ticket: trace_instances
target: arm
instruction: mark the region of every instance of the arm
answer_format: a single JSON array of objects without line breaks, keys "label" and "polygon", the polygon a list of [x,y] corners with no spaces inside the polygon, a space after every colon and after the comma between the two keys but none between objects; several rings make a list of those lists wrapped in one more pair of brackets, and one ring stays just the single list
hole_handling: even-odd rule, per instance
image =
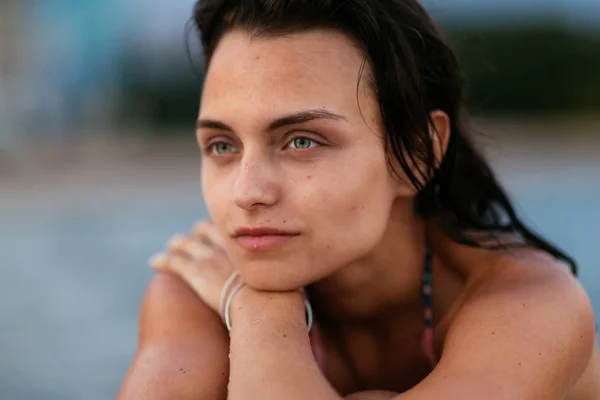
[{"label": "arm", "polygon": [[193,290],[178,277],[169,273],[163,272],[156,275],[150,284],[142,304],[139,339],[137,353],[118,395],[118,400],[141,399],[180,399],[225,399],[228,376],[228,351],[229,347],[227,334],[219,317],[195,294]]},{"label": "arm", "polygon": [[[231,367],[228,398],[232,400],[243,399],[284,399],[288,400],[301,399],[336,400],[342,399],[334,390],[318,368],[311,349],[306,326],[304,304],[300,292],[282,293],[267,293],[244,288],[236,297],[232,307],[231,356]],[[369,391],[348,396],[347,400],[389,400],[396,397],[397,393],[378,391]]]},{"label": "arm", "polygon": [[304,304],[300,292],[259,292],[245,286],[234,299],[231,315],[232,322],[231,339],[231,354],[229,396],[230,400],[245,399],[284,399],[288,400],[301,399],[341,399],[320,371],[313,357],[306,326]]},{"label": "arm", "polygon": [[[506,265],[490,268],[470,284],[447,334],[443,357],[433,373],[414,389],[393,398],[405,400],[429,400],[442,397],[449,400],[490,399],[562,399],[582,373],[594,349],[593,315],[587,297],[575,279],[560,266],[546,265]],[[239,293],[240,300],[233,303],[232,320],[230,397],[234,400],[245,398],[278,399],[340,399],[321,374],[313,360],[305,326],[302,302],[296,293],[263,293],[245,289]],[[353,399],[359,399],[390,398],[391,394],[369,392],[354,395]]]}]

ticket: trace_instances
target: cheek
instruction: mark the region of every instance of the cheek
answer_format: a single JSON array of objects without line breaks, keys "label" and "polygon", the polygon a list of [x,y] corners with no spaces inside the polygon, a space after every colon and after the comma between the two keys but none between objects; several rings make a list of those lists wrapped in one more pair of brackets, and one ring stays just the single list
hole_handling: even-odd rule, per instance
[{"label": "cheek", "polygon": [[360,164],[355,163],[353,168],[347,169],[345,174],[341,178],[338,170],[337,179],[333,180],[324,179],[320,195],[315,201],[315,206],[311,217],[312,221],[315,248],[313,253],[322,258],[332,259],[331,263],[347,263],[367,255],[381,240],[388,224],[392,205],[396,196],[388,173],[386,163],[378,161]]},{"label": "cheek", "polygon": [[386,230],[390,215],[390,202],[383,196],[376,196],[372,195],[364,198],[364,203],[348,204],[346,208],[339,207],[328,209],[329,213],[322,218],[319,228],[315,235],[315,248],[312,254],[317,255],[333,269],[341,267],[366,256],[380,243]]},{"label": "cheek", "polygon": [[209,213],[212,216],[214,205],[219,203],[215,200],[218,196],[217,192],[214,190],[214,186],[210,173],[207,172],[205,167],[202,165],[201,178],[201,183],[203,199]]},{"label": "cheek", "polygon": [[208,166],[208,168],[202,167],[201,179],[203,198],[206,207],[210,218],[215,224],[220,229],[224,228],[223,222],[227,220],[227,216],[228,210],[227,206],[230,202],[231,190],[231,184],[225,176],[216,175]]}]

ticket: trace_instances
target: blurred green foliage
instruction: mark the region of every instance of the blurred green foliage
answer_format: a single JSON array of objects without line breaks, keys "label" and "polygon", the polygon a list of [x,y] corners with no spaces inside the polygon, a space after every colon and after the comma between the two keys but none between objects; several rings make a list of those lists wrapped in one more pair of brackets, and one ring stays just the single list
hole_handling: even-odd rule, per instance
[{"label": "blurred green foliage", "polygon": [[558,25],[539,25],[510,30],[488,29],[447,29],[448,39],[455,50],[467,81],[467,92],[469,107],[474,113],[483,114],[536,115],[586,113],[600,110],[600,35],[582,34],[571,31]]},{"label": "blurred green foliage", "polygon": [[131,58],[122,65],[121,74],[121,94],[120,99],[122,104],[119,108],[122,114],[118,117],[122,122],[143,125],[147,124],[155,128],[166,128],[187,126],[192,128],[197,117],[202,84],[202,77],[193,73],[190,67],[182,71],[181,65],[189,66],[186,59],[173,59],[173,72],[169,74],[163,74],[156,76],[146,73],[140,73],[143,64]]},{"label": "blurred green foliage", "polygon": [[[456,53],[467,81],[466,92],[470,111],[476,115],[537,116],[600,113],[600,35],[578,33],[567,29],[557,23],[527,27],[493,28],[471,27],[467,28],[445,27],[446,35]],[[121,68],[122,78],[122,110],[128,110],[123,119],[142,120],[155,127],[192,126],[197,113],[201,88],[201,76],[193,71],[191,62],[184,55],[182,50],[182,57],[172,59],[172,72],[162,74],[158,77],[143,72],[143,61],[130,56]]]}]

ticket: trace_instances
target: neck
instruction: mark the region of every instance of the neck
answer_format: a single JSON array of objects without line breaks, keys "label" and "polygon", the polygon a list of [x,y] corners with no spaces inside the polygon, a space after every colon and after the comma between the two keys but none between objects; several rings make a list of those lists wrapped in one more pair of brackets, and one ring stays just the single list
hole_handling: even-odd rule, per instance
[{"label": "neck", "polygon": [[409,310],[421,309],[422,305],[422,273],[425,251],[426,223],[415,215],[411,207],[398,205],[393,208],[387,228],[379,244],[366,256],[340,269],[336,273],[310,286],[309,292],[317,312],[328,320],[338,323],[355,323],[383,321],[392,314],[405,313]]}]

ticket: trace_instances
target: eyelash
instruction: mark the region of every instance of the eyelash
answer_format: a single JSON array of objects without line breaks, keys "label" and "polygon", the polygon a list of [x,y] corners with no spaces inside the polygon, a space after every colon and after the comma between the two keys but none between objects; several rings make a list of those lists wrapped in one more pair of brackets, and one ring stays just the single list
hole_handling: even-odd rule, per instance
[{"label": "eyelash", "polygon": [[[307,140],[314,145],[307,148],[292,148],[295,150],[308,150],[316,146],[318,147],[324,145],[319,141],[307,136],[298,135],[294,137],[290,138],[285,147],[286,148],[293,144],[295,140],[302,139]],[[224,144],[234,148],[236,147],[234,145],[226,141],[218,141],[208,144],[204,150],[205,154],[219,157],[227,154],[219,154],[214,152],[216,146]]]},{"label": "eyelash", "polygon": [[214,152],[216,146],[224,144],[234,148],[236,147],[232,144],[225,141],[218,141],[210,144],[205,148],[204,153],[208,155],[215,156],[223,156],[223,154],[219,154]]}]

